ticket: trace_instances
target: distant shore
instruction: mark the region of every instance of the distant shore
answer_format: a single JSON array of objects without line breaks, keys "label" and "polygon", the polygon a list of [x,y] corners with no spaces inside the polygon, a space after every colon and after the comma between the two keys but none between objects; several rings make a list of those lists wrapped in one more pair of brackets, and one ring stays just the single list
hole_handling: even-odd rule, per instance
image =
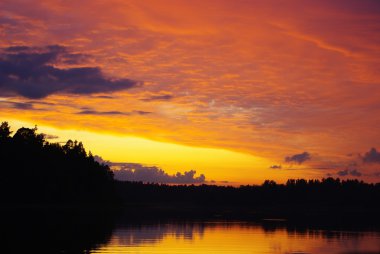
[{"label": "distant shore", "polygon": [[0,210],[3,215],[2,221],[21,217],[25,220],[37,218],[49,218],[53,220],[65,220],[69,217],[81,218],[85,217],[88,219],[94,218],[94,224],[99,219],[109,218],[116,221],[120,220],[128,223],[132,222],[145,221],[177,220],[184,221],[242,221],[271,224],[300,225],[305,227],[336,228],[347,228],[364,230],[367,229],[380,231],[380,209],[368,209],[364,207],[309,207],[295,206],[290,207],[282,206],[262,206],[258,207],[230,206],[209,206],[182,204],[173,204],[145,203],[133,204],[132,203],[119,206],[105,206],[100,204],[82,205],[67,205],[57,204],[53,205],[39,204],[15,204],[2,206]]}]

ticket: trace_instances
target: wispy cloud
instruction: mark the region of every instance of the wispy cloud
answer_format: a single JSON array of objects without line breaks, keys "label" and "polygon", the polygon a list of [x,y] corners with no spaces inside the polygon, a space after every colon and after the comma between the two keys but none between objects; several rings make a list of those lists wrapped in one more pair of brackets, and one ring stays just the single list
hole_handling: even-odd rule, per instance
[{"label": "wispy cloud", "polygon": [[88,110],[84,110],[79,112],[76,114],[89,115],[128,115],[128,113],[124,113],[119,111],[102,111]]},{"label": "wispy cloud", "polygon": [[362,176],[362,174],[359,170],[355,169],[351,170],[346,169],[344,170],[338,171],[337,174],[339,176],[351,176],[358,177]]},{"label": "wispy cloud", "polygon": [[77,114],[84,115],[104,115],[102,116],[124,115],[128,116],[131,115],[145,115],[152,114],[152,112],[136,110],[130,112],[112,111],[99,111],[87,109],[77,112]]},{"label": "wispy cloud", "polygon": [[165,101],[173,99],[173,96],[168,94],[164,95],[156,95],[150,96],[142,99],[140,100],[150,102],[153,101]]},{"label": "wispy cloud", "polygon": [[37,108],[35,108],[33,103],[25,102],[6,101],[0,101],[0,106],[3,105],[7,107],[9,107],[21,110],[34,110]]}]

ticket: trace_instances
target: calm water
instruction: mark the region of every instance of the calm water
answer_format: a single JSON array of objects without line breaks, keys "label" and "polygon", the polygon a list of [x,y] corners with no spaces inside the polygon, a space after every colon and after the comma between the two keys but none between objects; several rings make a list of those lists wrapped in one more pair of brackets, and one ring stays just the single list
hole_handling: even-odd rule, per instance
[{"label": "calm water", "polygon": [[150,221],[133,219],[129,217],[117,219],[113,215],[84,213],[79,215],[68,213],[60,213],[49,211],[26,212],[22,210],[0,216],[0,253],[44,253],[53,254],[116,253],[194,253],[198,254],[207,253],[215,253],[219,254],[228,253],[238,254],[253,253],[291,253],[295,254],[308,253],[371,254],[380,253],[380,231],[334,230],[317,230],[306,226],[292,225],[286,222],[268,221],[261,223],[231,222],[205,222],[161,220]]},{"label": "calm water", "polygon": [[236,222],[233,223],[217,222],[211,223],[169,223],[130,225],[115,228],[107,243],[98,246],[89,253],[232,253],[236,254],[243,253],[338,253],[344,254],[365,253],[380,253],[380,232],[368,232],[346,231],[299,229],[289,229],[289,227],[278,227]]}]

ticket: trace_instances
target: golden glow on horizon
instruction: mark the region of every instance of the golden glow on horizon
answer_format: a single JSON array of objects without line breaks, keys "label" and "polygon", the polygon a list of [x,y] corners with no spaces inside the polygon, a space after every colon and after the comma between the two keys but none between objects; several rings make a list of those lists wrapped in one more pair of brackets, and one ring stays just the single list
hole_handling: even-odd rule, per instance
[{"label": "golden glow on horizon", "polygon": [[[65,130],[43,125],[37,124],[38,132],[53,135],[57,135],[59,139],[47,140],[50,142],[65,142],[69,139],[81,141],[87,150],[92,152],[95,155],[101,156],[104,160],[108,160],[114,162],[140,163],[146,165],[156,166],[160,167],[170,174],[186,171],[193,169],[197,171],[197,174],[205,174],[207,180],[224,181],[228,180],[229,184],[235,185],[242,183],[248,184],[259,183],[268,178],[268,174],[263,174],[271,163],[269,160],[247,154],[220,149],[187,146],[176,144],[154,141],[137,137],[95,133],[93,132],[81,130]],[[23,127],[32,128],[35,124],[23,121],[10,119],[9,122],[13,131]]]},{"label": "golden glow on horizon", "polygon": [[[92,0],[70,1],[9,0],[0,2],[0,33],[0,61],[11,68],[1,73],[0,80],[10,80],[0,86],[0,109],[4,120],[16,120],[39,125],[41,129],[50,126],[52,131],[61,137],[82,140],[87,148],[107,160],[135,162],[161,166],[165,171],[172,172],[193,169],[205,174],[208,179],[247,183],[258,183],[267,178],[282,182],[288,178],[307,178],[340,177],[345,171],[360,170],[360,180],[378,182],[380,178],[379,163],[365,163],[360,157],[373,147],[380,150],[379,122],[380,74],[379,33],[380,27],[379,2],[373,1],[284,1],[279,5],[276,1],[219,0],[215,1],[193,0],[120,0],[104,1]],[[283,165],[286,157],[306,152],[311,154],[311,159],[294,165]],[[53,57],[49,60],[31,55],[29,64],[14,64],[26,55],[42,51]],[[136,81],[131,83],[113,86],[113,81],[125,79]],[[76,82],[82,80],[88,81],[84,90],[78,89]],[[25,69],[35,65],[42,72],[28,73]],[[49,45],[59,45],[62,51],[54,53]],[[269,170],[270,165],[281,165],[283,170]],[[359,176],[353,171],[344,178]],[[76,73],[72,78],[66,77],[64,73]],[[50,67],[57,68],[53,74]]]}]

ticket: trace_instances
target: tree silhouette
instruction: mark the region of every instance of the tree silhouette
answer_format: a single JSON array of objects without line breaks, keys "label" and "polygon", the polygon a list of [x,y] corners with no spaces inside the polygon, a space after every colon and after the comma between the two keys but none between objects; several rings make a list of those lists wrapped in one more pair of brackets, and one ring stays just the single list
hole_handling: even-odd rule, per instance
[{"label": "tree silhouette", "polygon": [[11,135],[12,131],[10,131],[10,127],[8,123],[9,122],[2,122],[0,126],[0,139],[1,141],[5,141],[6,139],[10,138],[10,133]]},{"label": "tree silhouette", "polygon": [[22,127],[11,137],[10,127],[7,122],[2,122],[0,129],[0,160],[2,164],[0,175],[0,196],[3,201],[13,203],[73,203],[78,204],[104,202],[108,203],[114,201],[113,182],[113,174],[108,166],[102,165],[95,161],[92,155],[88,155],[82,143],[69,140],[66,144],[62,146],[58,143],[50,143],[45,140],[43,134],[37,133],[37,127],[31,128]]}]

